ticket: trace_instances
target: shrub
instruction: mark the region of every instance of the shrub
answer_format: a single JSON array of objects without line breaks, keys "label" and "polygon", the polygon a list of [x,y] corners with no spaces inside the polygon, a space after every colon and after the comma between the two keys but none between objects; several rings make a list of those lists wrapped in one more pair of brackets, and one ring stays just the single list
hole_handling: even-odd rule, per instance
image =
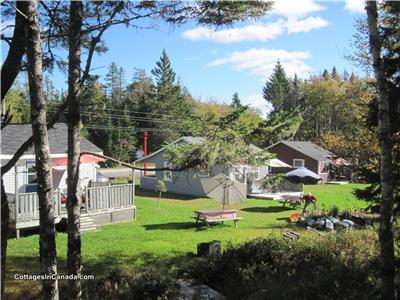
[{"label": "shrub", "polygon": [[161,274],[158,272],[153,270],[136,275],[118,272],[114,272],[107,277],[106,278],[94,281],[86,281],[84,287],[84,298],[92,300],[103,299],[107,300],[120,299],[132,299],[151,300],[155,299],[159,300],[166,299],[173,299],[177,298],[179,291],[179,286],[174,276],[170,276],[170,274]]},{"label": "shrub", "polygon": [[266,290],[270,299],[374,299],[378,298],[379,283],[378,278],[377,242],[375,233],[347,233],[339,236],[331,235],[322,238],[306,239],[296,242],[290,242],[273,237],[251,241],[239,246],[229,246],[220,257],[211,257],[194,262],[184,270],[185,275],[214,288],[231,299],[244,299],[258,290]]}]

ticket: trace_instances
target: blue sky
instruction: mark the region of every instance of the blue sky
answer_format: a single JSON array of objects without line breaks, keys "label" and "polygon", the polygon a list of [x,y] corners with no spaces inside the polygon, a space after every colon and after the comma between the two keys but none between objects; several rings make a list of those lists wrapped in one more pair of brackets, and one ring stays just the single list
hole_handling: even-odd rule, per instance
[{"label": "blue sky", "polygon": [[[105,53],[95,57],[93,63],[94,73],[103,76],[107,71],[107,67],[112,61],[125,68],[127,81],[131,80],[134,68],[143,68],[149,73],[165,47],[173,67],[180,79],[194,97],[204,100],[212,99],[223,102],[230,102],[234,92],[238,92],[242,102],[266,112],[267,106],[261,97],[262,88],[278,58],[280,59],[290,77],[296,72],[300,78],[306,78],[311,74],[321,73],[324,68],[331,70],[334,64],[341,73],[344,68],[350,72],[362,73],[343,56],[352,50],[350,42],[354,31],[355,19],[363,15],[363,0],[335,1],[291,0],[277,0],[275,8],[270,14],[258,21],[237,24],[231,28],[221,28],[212,32],[195,24],[186,24],[182,27],[172,28],[165,24],[158,24],[158,29],[137,30],[121,26],[115,27],[105,33],[104,40],[109,50]],[[50,76],[57,88],[67,90],[66,75],[59,72],[55,72]],[[2,54],[3,58],[7,49],[3,47]]]}]

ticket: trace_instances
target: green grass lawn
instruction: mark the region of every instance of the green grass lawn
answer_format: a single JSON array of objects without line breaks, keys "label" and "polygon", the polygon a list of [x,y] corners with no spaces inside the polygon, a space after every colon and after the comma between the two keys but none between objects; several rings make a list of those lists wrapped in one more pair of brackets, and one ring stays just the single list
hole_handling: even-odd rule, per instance
[{"label": "green grass lawn", "polygon": [[[154,193],[146,192],[138,190],[136,198],[137,212],[137,220],[125,223],[109,225],[99,227],[97,232],[82,234],[82,247],[84,272],[102,276],[109,274],[112,270],[119,269],[130,270],[151,267],[168,267],[172,264],[176,264],[187,258],[187,253],[195,253],[197,243],[216,239],[221,241],[223,246],[229,243],[239,243],[259,237],[264,237],[269,234],[282,234],[288,225],[286,221],[287,217],[297,211],[290,208],[283,208],[279,201],[249,199],[243,203],[231,207],[239,210],[238,215],[243,218],[235,229],[233,222],[229,222],[209,228],[197,228],[193,219],[193,210],[219,208],[220,204],[211,199],[190,198],[174,195],[167,195],[165,199],[161,199],[161,206],[157,210],[157,198]],[[16,239],[9,239],[7,271],[7,287],[9,292],[13,293],[27,287],[31,288],[32,283],[15,282],[12,277],[16,273],[39,273],[38,247],[39,243],[38,234]],[[356,199],[352,193],[353,189],[363,187],[359,184],[341,185],[323,185],[305,186],[305,192],[310,191],[318,197],[318,209],[329,210],[333,205],[337,205],[341,210],[348,209],[352,210],[365,207],[368,203]],[[67,236],[63,233],[57,233],[57,249],[60,273],[64,273],[66,269]]]}]

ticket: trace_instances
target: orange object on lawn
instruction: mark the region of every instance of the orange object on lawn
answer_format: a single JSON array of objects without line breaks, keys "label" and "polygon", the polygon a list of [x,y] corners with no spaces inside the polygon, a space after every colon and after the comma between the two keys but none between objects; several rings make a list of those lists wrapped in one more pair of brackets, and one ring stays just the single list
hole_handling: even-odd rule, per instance
[{"label": "orange object on lawn", "polygon": [[296,213],[289,216],[289,221],[293,223],[298,221],[299,217],[300,219],[300,214],[298,213]]}]

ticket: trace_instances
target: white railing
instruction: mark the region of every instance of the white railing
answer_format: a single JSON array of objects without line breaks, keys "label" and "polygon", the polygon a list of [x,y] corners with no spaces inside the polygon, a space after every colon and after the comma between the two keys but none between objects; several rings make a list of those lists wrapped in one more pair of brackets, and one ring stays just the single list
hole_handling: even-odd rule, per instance
[{"label": "white railing", "polygon": [[[121,208],[134,205],[134,184],[127,184],[125,185],[113,185],[93,187],[89,187],[84,190],[83,193],[84,206],[87,212],[112,209],[117,208]],[[7,194],[10,211],[10,222],[26,222],[39,220],[39,201],[37,193],[18,193],[17,195],[13,194]],[[55,211],[55,217],[59,217],[63,214],[66,215],[66,210],[62,211],[61,198],[61,192],[57,190],[58,191],[54,191]]]},{"label": "white railing", "polygon": [[127,184],[125,185],[112,185],[108,186],[88,187],[85,193],[85,207],[88,212],[102,210],[117,208],[134,205],[134,184]]},{"label": "white railing", "polygon": [[[7,194],[9,204],[10,212],[10,221],[15,222],[25,222],[39,220],[39,199],[37,193],[20,193],[16,195],[14,194]],[[61,216],[61,194],[58,190],[54,191],[55,211],[56,216]]]}]

